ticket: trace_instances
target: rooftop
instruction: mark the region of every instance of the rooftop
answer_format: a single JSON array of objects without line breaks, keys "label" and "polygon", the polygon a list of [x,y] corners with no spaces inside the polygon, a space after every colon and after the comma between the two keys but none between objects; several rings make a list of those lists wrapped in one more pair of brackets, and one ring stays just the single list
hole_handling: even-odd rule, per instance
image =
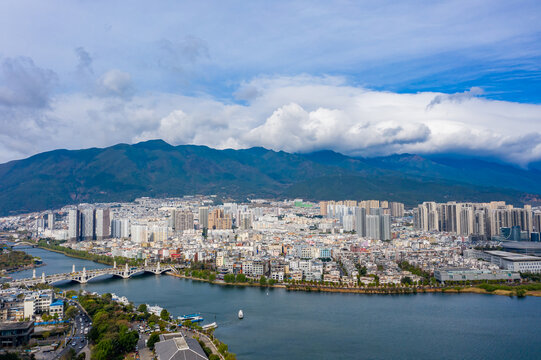
[{"label": "rooftop", "polygon": [[541,261],[541,257],[539,257],[528,255],[514,253],[505,251],[496,250],[492,251],[486,251],[486,253],[491,255],[500,257],[510,261]]},{"label": "rooftop", "polygon": [[158,360],[192,360],[208,359],[200,345],[195,339],[183,336],[182,333],[173,333],[171,334],[164,334],[160,335],[161,341],[156,344],[156,352]]},{"label": "rooftop", "polygon": [[59,300],[61,299],[57,300],[50,304],[50,306],[63,306],[64,303],[63,300]]},{"label": "rooftop", "polygon": [[30,328],[33,324],[33,323],[34,322],[31,321],[27,322],[4,322],[0,323],[0,330],[4,331],[5,330],[22,330]]}]

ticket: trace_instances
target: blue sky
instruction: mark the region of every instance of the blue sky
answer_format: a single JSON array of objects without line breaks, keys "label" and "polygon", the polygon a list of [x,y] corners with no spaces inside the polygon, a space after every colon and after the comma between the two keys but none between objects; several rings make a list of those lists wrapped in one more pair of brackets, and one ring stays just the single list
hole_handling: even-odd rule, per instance
[{"label": "blue sky", "polygon": [[157,3],[142,1],[16,1],[0,3],[0,161],[6,161],[57,148],[78,148],[144,140],[159,137],[174,144],[195,143],[219,148],[264,146],[278,150],[305,152],[327,148],[358,156],[384,155],[397,152],[450,153],[492,157],[522,165],[541,159],[541,21],[541,4],[537,1],[333,1],[161,1]]}]

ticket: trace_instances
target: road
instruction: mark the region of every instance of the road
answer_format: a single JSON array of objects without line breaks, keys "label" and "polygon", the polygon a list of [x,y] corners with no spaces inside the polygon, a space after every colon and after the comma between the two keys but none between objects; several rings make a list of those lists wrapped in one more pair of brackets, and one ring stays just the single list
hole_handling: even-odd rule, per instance
[{"label": "road", "polygon": [[142,333],[140,336],[137,346],[139,357],[140,360],[149,360],[153,359],[153,354],[151,350],[147,348],[145,342],[149,337],[149,335]]},{"label": "road", "polygon": [[66,340],[66,346],[60,351],[55,353],[54,359],[60,358],[65,354],[71,349],[75,350],[77,354],[83,351],[87,352],[87,358],[89,358],[88,343],[87,335],[91,328],[92,323],[90,318],[82,308],[78,302],[73,301],[69,301],[70,305],[75,305],[79,309],[79,313],[75,317],[73,321],[73,326],[71,330],[70,336]]}]

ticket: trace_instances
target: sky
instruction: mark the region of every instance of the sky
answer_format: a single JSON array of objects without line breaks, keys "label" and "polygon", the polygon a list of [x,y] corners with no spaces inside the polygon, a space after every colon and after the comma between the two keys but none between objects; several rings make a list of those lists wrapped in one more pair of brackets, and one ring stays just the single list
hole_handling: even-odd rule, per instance
[{"label": "sky", "polygon": [[541,2],[537,1],[256,1],[119,1],[109,0],[31,1],[0,1],[0,162],[24,158],[37,153],[60,148],[75,149],[136,142],[160,138],[172,144],[199,144],[220,149],[258,147],[302,153],[327,149],[354,156],[382,156],[396,153],[451,154],[488,158],[524,166],[541,159]]}]

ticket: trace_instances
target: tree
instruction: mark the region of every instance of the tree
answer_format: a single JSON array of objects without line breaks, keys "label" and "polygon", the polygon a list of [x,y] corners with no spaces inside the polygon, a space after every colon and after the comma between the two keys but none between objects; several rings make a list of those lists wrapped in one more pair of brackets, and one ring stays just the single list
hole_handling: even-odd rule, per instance
[{"label": "tree", "polygon": [[261,276],[260,281],[259,281],[261,286],[266,286],[267,284],[267,280],[265,276]]},{"label": "tree", "polygon": [[94,348],[92,352],[91,359],[94,360],[107,360],[113,358],[114,348],[113,343],[111,339],[105,339],[101,341],[100,341]]},{"label": "tree", "polygon": [[404,276],[403,278],[402,276],[401,283],[404,284],[409,285],[413,284],[413,282],[412,278],[408,276]]},{"label": "tree", "polygon": [[212,282],[216,280],[216,275],[215,273],[211,273],[209,276],[208,280],[209,278],[209,282],[210,281]]},{"label": "tree", "polygon": [[218,347],[218,351],[222,354],[223,354],[227,353],[228,349],[228,345],[223,343],[221,343]]},{"label": "tree", "polygon": [[362,266],[360,269],[359,274],[362,276],[366,276],[367,274],[367,270],[366,266]]},{"label": "tree", "polygon": [[189,320],[184,321],[182,324],[183,326],[191,328],[193,324],[191,320],[187,319]]},{"label": "tree", "polygon": [[137,309],[140,312],[146,312],[148,311],[147,306],[146,304],[140,304]]},{"label": "tree", "polygon": [[161,319],[166,321],[169,320],[170,316],[169,312],[165,309],[163,309],[160,314],[160,317]]},{"label": "tree", "polygon": [[242,274],[238,274],[236,277],[236,282],[238,282],[243,283],[247,281],[246,275]]},{"label": "tree", "polygon": [[72,348],[70,348],[67,353],[62,356],[61,359],[62,360],[72,360],[76,359],[76,351]]},{"label": "tree", "polygon": [[66,309],[65,313],[65,317],[69,319],[71,319],[75,317],[77,315],[78,311],[76,307],[74,306],[70,306]]},{"label": "tree", "polygon": [[153,314],[151,314],[148,319],[148,322],[157,323],[160,319],[157,315]]},{"label": "tree", "polygon": [[227,283],[234,283],[235,281],[235,275],[233,274],[226,274],[224,277],[224,281]]},{"label": "tree", "polygon": [[150,336],[147,342],[147,347],[151,350],[153,350],[156,343],[160,341],[159,337],[159,333],[155,332],[153,332]]}]

